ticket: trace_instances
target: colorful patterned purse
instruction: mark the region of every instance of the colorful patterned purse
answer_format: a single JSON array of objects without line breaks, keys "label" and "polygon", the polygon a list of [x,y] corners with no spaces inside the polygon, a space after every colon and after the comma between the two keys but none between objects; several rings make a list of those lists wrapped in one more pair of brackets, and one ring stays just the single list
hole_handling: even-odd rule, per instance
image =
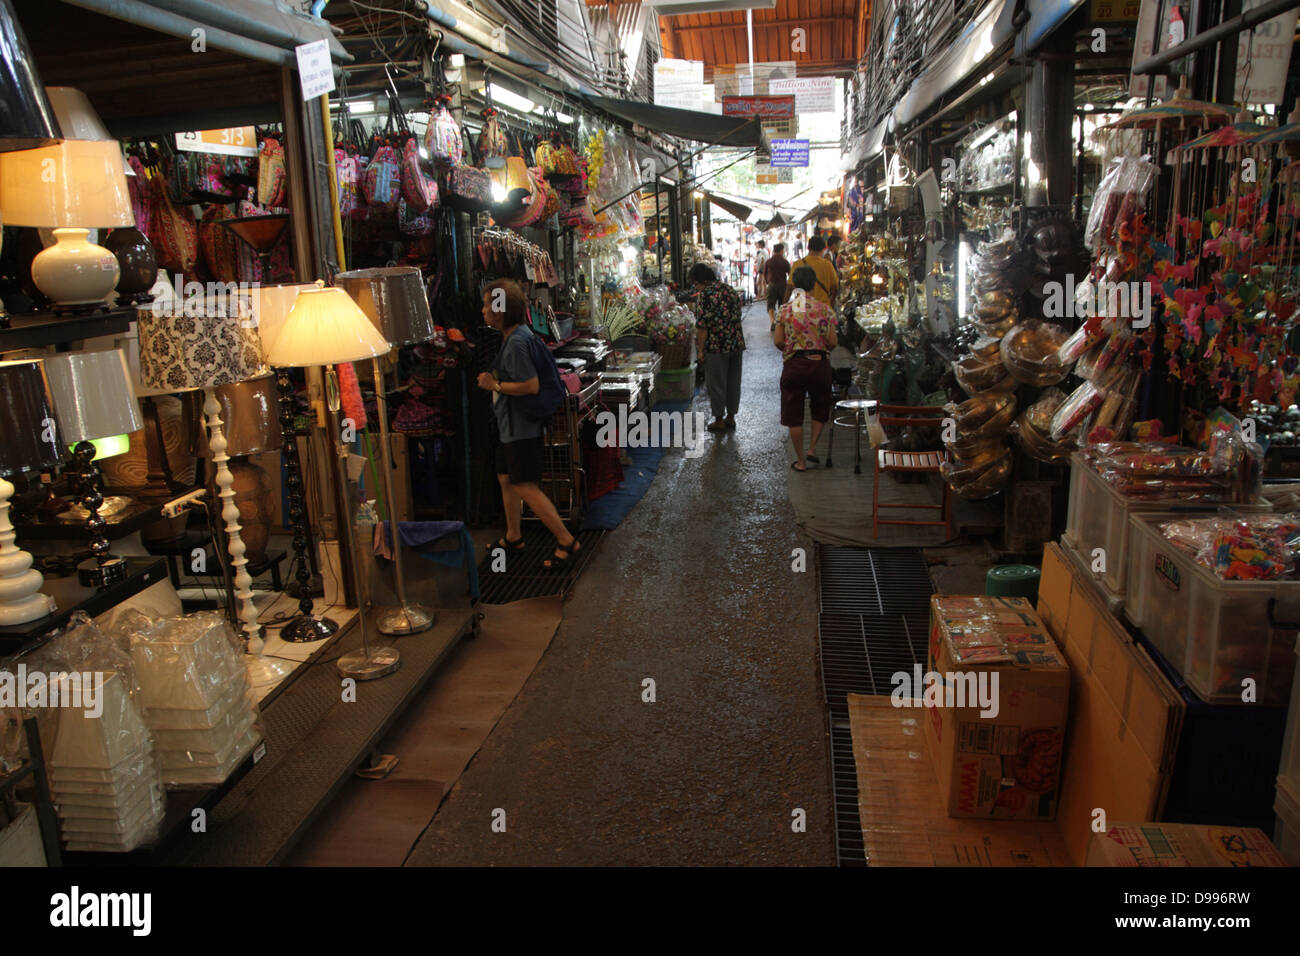
[{"label": "colorful patterned purse", "polygon": [[401,166],[395,149],[390,145],[383,145],[375,150],[365,172],[363,193],[370,207],[390,212],[396,210],[401,194],[402,181]]},{"label": "colorful patterned purse", "polygon": [[444,94],[437,97],[435,110],[426,128],[425,141],[425,149],[429,163],[447,166],[454,166],[462,163],[464,159],[464,144],[461,128],[449,111],[451,97]]},{"label": "colorful patterned purse", "polygon": [[287,170],[284,149],[279,140],[273,137],[266,137],[259,146],[257,189],[257,198],[260,205],[274,207],[283,207],[287,201]]},{"label": "colorful patterned purse", "polygon": [[426,174],[422,168],[418,140],[413,136],[408,139],[403,148],[402,167],[402,191],[405,202],[417,212],[423,212],[436,206],[438,202],[438,189],[437,182]]}]

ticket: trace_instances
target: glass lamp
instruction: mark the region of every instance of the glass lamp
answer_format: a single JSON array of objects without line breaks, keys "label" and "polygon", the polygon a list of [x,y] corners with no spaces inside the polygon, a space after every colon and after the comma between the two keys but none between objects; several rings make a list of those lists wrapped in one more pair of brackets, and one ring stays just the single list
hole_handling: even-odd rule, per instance
[{"label": "glass lamp", "polygon": [[[315,287],[300,292],[275,340],[268,348],[268,359],[271,365],[279,367],[325,366],[327,399],[335,458],[336,477],[342,490],[349,486],[343,458],[348,454],[342,442],[339,417],[340,393],[335,364],[376,358],[390,352],[390,345],[346,292],[338,288],[327,288],[319,281]],[[364,606],[359,610],[364,648],[344,655],[336,664],[340,675],[358,680],[379,678],[395,671],[400,665],[400,656],[394,647],[368,645]],[[351,515],[341,521],[346,546],[355,555],[355,537]],[[354,581],[359,602],[363,591],[358,561],[353,561]]]},{"label": "glass lamp", "polygon": [[43,575],[31,567],[32,555],[15,545],[15,530],[9,518],[10,502],[16,488],[7,477],[20,473],[52,470],[60,463],[62,450],[52,407],[40,362],[35,361],[0,362],[0,400],[7,412],[8,427],[0,430],[0,625],[16,625],[44,617],[56,609],[52,598],[42,593]]},{"label": "glass lamp", "polygon": [[62,311],[82,311],[102,306],[120,278],[118,259],[109,250],[88,240],[89,228],[133,226],[134,220],[125,178],[120,144],[112,140],[68,140],[47,147],[0,154],[0,212],[6,225],[54,228],[56,243],[38,254],[32,262],[32,278],[38,289]]},{"label": "glass lamp", "polygon": [[[396,347],[429,341],[435,332],[420,270],[414,267],[393,267],[350,271],[338,274],[336,281],[357,303],[372,323],[392,346]],[[418,633],[433,627],[437,614],[430,608],[408,600],[405,588],[399,522],[394,510],[393,465],[389,435],[384,376],[378,357],[372,359],[381,435],[382,468],[390,531],[393,537],[394,575],[399,607],[380,609],[376,624],[381,633],[392,636]]]},{"label": "glass lamp", "polygon": [[88,514],[86,522],[92,557],[78,566],[79,581],[86,587],[104,587],[123,582],[128,574],[126,560],[112,555],[110,543],[105,535],[106,523],[99,511],[103,503],[99,469],[93,464],[95,458],[104,456],[95,441],[131,433],[143,427],[125,356],[121,350],[64,353],[44,359],[44,366],[54,403],[60,433],[64,441],[75,443],[70,471],[76,492]]},{"label": "glass lamp", "polygon": [[232,568],[234,593],[251,660],[249,673],[255,683],[283,675],[291,665],[263,657],[264,643],[247,567],[246,544],[242,541],[239,509],[235,502],[234,477],[229,467],[228,442],[221,417],[222,409],[216,388],[263,376],[262,350],[255,327],[239,314],[240,308],[224,309],[210,301],[199,316],[176,316],[141,312],[137,325],[139,339],[141,384],[146,388],[177,392],[203,389],[205,400],[203,411],[209,432],[208,444],[216,471],[215,477]]}]

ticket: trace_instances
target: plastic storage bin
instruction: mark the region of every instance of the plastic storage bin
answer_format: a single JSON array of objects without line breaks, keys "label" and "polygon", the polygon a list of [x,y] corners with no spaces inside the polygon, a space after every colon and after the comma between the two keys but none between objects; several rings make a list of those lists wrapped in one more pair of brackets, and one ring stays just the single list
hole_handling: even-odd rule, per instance
[{"label": "plastic storage bin", "polygon": [[662,369],[657,373],[655,389],[657,400],[670,402],[691,400],[695,390],[695,375],[696,367],[693,363],[687,367],[678,369]]},{"label": "plastic storage bin", "polygon": [[1300,581],[1226,581],[1197,563],[1192,555],[1173,545],[1161,533],[1159,525],[1175,516],[1139,514],[1131,518],[1131,553],[1125,613],[1168,661],[1177,668],[1200,699],[1213,703],[1242,703],[1243,679],[1255,679],[1257,705],[1286,706],[1295,670],[1296,627],[1288,626],[1300,619]]},{"label": "plastic storage bin", "polygon": [[[1291,794],[1300,795],[1300,693],[1293,693],[1291,697],[1278,775],[1278,788],[1286,787]],[[1300,640],[1297,640],[1296,653],[1300,656]],[[1297,664],[1297,671],[1300,671],[1300,664]]]},{"label": "plastic storage bin", "polygon": [[1274,844],[1287,862],[1293,866],[1300,866],[1300,797],[1290,791],[1283,785],[1279,783],[1275,805],[1277,815],[1274,828]]},{"label": "plastic storage bin", "polygon": [[[1077,554],[1085,567],[1092,567],[1095,549],[1103,549],[1106,570],[1095,575],[1114,605],[1126,598],[1129,533],[1129,517],[1133,514],[1177,511],[1189,513],[1215,513],[1220,506],[1212,504],[1190,506],[1180,498],[1141,500],[1127,499],[1110,486],[1084,458],[1080,452],[1072,455],[1065,542]],[[1267,511],[1270,507],[1262,501],[1259,505],[1231,506],[1236,510],[1247,512]]]}]

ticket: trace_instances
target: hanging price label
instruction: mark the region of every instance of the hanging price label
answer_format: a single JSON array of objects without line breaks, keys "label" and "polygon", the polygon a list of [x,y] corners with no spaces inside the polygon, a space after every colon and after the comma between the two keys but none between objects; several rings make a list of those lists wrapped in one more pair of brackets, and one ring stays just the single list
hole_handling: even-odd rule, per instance
[{"label": "hanging price label", "polygon": [[256,157],[258,152],[256,132],[254,126],[247,126],[223,129],[176,133],[176,145],[178,150],[226,155]]}]

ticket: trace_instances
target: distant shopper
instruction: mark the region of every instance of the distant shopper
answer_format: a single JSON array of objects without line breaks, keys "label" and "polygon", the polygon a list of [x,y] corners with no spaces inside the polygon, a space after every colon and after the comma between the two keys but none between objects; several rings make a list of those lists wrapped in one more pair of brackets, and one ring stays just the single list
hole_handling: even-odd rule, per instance
[{"label": "distant shopper", "polygon": [[767,293],[767,282],[765,274],[765,269],[768,257],[765,241],[761,239],[756,241],[756,249],[753,264],[755,283],[755,294],[757,298],[765,298]]},{"label": "distant shopper", "polygon": [[777,308],[788,299],[788,280],[790,265],[785,256],[785,244],[777,243],[774,247],[772,256],[767,260],[764,269],[764,275],[767,291],[767,306],[770,322],[774,325]]},{"label": "distant shopper", "polygon": [[809,252],[807,256],[795,262],[792,268],[797,269],[804,266],[812,268],[816,276],[816,281],[813,291],[815,298],[834,309],[838,288],[838,275],[832,263],[825,255],[826,240],[819,236],[814,236],[808,243]]},{"label": "distant shopper", "polygon": [[531,340],[535,337],[527,325],[528,301],[517,283],[510,279],[499,279],[486,286],[482,298],[483,321],[503,334],[503,344],[489,371],[479,374],[477,386],[493,393],[492,402],[500,438],[496,453],[496,470],[502,493],[507,529],[505,535],[489,547],[521,552],[524,546],[521,524],[522,505],[526,502],[534,513],[555,536],[557,545],[553,556],[542,564],[548,570],[565,569],[582,548],[542,489],[543,453],[542,423],[524,417],[515,399],[538,393],[540,370],[533,358]]},{"label": "distant shopper", "polygon": [[[797,459],[791,466],[796,471],[807,471],[807,461],[818,465],[821,461],[814,453],[820,435],[831,414],[832,402],[832,376],[828,353],[837,345],[835,317],[830,308],[812,295],[817,281],[816,272],[809,266],[795,267],[792,280],[795,291],[790,302],[780,308],[773,333],[773,343],[783,350],[784,365],[780,381],[781,395],[781,424],[788,428]],[[803,447],[803,428],[805,395],[811,407],[811,440],[806,454]]]},{"label": "distant shopper", "polygon": [[697,291],[696,304],[698,350],[705,367],[705,380],[714,419],[707,427],[709,431],[718,432],[736,427],[735,417],[740,399],[742,360],[745,345],[742,321],[742,305],[740,296],[734,289],[719,280],[713,269],[702,263],[696,263],[687,277]]},{"label": "distant shopper", "polygon": [[838,274],[840,269],[840,260],[839,260],[842,238],[839,233],[833,233],[827,237],[827,257]]}]

